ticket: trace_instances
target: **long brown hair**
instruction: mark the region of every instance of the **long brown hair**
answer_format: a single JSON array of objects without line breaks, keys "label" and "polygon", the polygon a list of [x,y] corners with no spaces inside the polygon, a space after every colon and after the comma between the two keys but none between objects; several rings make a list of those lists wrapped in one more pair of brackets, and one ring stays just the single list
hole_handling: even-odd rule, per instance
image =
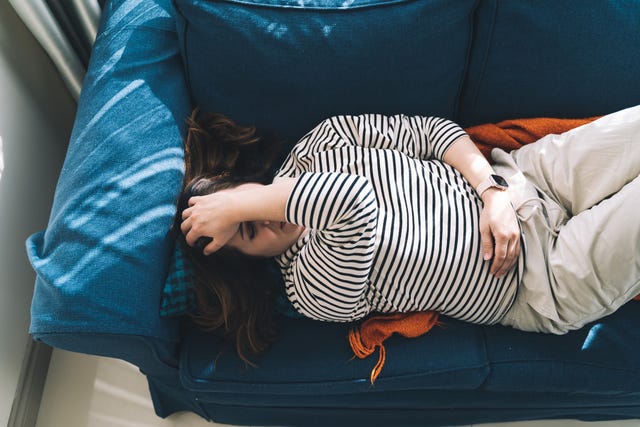
[{"label": "long brown hair", "polygon": [[269,183],[273,177],[272,167],[280,146],[274,139],[258,135],[254,127],[241,126],[220,113],[201,113],[196,109],[187,120],[188,129],[185,144],[185,177],[183,189],[178,205],[176,227],[181,244],[195,265],[197,273],[196,284],[197,312],[191,316],[203,329],[213,332],[234,344],[238,355],[246,364],[253,365],[248,357],[265,352],[277,337],[277,324],[274,313],[276,288],[279,282],[273,279],[272,260],[248,256],[229,248],[223,248],[208,257],[202,253],[203,246],[196,244],[196,249],[188,246],[179,228],[182,211],[188,207],[188,200],[192,196],[209,194],[247,182]]}]

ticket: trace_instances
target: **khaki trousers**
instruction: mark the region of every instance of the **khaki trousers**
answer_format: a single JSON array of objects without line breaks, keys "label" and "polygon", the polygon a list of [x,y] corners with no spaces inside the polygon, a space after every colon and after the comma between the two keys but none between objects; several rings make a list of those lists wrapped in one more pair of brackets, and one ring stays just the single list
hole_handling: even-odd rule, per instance
[{"label": "khaki trousers", "polygon": [[492,153],[495,163],[494,168],[510,182],[509,191],[523,230],[525,249],[525,269],[515,302],[500,323],[523,330],[563,334],[609,314],[640,293],[640,105],[611,114],[561,135],[550,135],[509,154],[496,148]]}]

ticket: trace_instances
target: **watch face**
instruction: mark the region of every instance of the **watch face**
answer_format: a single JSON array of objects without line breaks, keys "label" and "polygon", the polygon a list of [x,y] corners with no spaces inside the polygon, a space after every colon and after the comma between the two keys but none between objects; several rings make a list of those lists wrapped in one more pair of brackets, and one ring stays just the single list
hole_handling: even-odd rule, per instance
[{"label": "watch face", "polygon": [[508,183],[507,182],[502,176],[493,174],[492,177],[496,183],[500,186],[504,187],[508,187]]}]

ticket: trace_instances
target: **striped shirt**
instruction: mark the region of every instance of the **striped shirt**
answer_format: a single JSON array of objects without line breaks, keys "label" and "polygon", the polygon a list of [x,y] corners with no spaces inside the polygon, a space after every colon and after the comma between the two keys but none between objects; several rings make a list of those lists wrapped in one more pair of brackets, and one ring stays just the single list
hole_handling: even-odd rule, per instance
[{"label": "striped shirt", "polygon": [[286,221],[306,227],[306,231],[297,242],[277,259],[284,277],[287,296],[296,310],[308,317],[326,321],[355,321],[374,311],[383,313],[433,310],[448,316],[475,323],[490,324],[498,322],[513,302],[523,267],[523,253],[514,269],[500,279],[489,273],[490,263],[483,260],[479,221],[482,203],[475,191],[457,170],[442,161],[445,152],[464,132],[458,125],[445,119],[430,117],[363,115],[333,117],[322,122],[299,141],[281,167],[277,176],[298,178],[286,206]]}]

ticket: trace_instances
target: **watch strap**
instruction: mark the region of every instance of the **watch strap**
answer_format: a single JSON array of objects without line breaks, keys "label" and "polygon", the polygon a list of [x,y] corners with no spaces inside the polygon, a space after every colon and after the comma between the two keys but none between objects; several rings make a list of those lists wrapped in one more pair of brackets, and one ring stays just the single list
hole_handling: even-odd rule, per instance
[{"label": "watch strap", "polygon": [[495,174],[490,174],[485,180],[480,183],[476,189],[477,194],[480,196],[487,190],[490,188],[495,188],[501,191],[507,190],[508,186],[507,182],[504,178],[500,176]]}]

